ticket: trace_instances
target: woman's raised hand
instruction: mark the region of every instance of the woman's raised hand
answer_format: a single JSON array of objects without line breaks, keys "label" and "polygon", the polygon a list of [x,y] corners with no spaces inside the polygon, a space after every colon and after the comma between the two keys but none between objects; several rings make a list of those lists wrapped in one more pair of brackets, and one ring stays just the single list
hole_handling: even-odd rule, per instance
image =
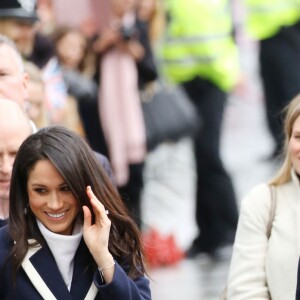
[{"label": "woman's raised hand", "polygon": [[95,222],[96,223],[92,224],[92,214],[90,210],[87,206],[83,206],[84,219],[83,230],[83,237],[85,242],[96,262],[99,267],[101,268],[108,265],[109,263],[113,263],[113,259],[111,254],[109,253],[108,246],[111,222],[103,205],[96,197],[93,192],[89,185],[86,190],[88,196],[95,216]]}]

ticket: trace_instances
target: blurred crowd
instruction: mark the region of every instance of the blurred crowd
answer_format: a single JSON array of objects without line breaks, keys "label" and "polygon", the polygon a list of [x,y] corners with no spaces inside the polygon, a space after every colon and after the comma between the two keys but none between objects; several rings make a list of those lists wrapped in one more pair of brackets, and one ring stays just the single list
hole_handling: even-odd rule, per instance
[{"label": "blurred crowd", "polygon": [[128,203],[136,220],[140,225],[140,195],[143,184],[142,172],[144,160],[147,152],[139,92],[157,78],[157,70],[151,47],[156,43],[162,28],[158,28],[158,5],[149,1],[98,1],[42,1],[2,1],[0,7],[0,32],[14,41],[25,62],[25,72],[31,77],[28,86],[29,96],[26,102],[26,111],[38,128],[53,124],[66,126],[85,137],[93,149],[104,154],[110,158],[117,184]]},{"label": "blurred crowd", "polygon": [[[289,57],[289,70],[299,70],[299,33],[297,28],[288,32],[288,25],[295,23],[300,17],[296,15],[286,21],[285,31],[280,31],[280,37],[274,36],[281,24],[274,26],[267,32],[261,33],[257,28],[260,16],[252,16],[245,22],[235,15],[233,1],[219,0],[215,1],[183,0],[41,0],[33,1],[2,0],[0,4],[0,34],[5,35],[14,41],[25,62],[25,72],[29,74],[28,95],[26,111],[38,129],[53,124],[65,126],[75,131],[85,138],[94,150],[108,156],[118,189],[140,229],[145,229],[141,208],[141,198],[144,185],[144,166],[150,151],[147,146],[140,93],[151,88],[154,83],[164,81],[181,87],[187,94],[202,122],[200,133],[192,139],[196,173],[195,218],[198,228],[197,236],[188,249],[181,249],[172,237],[163,239],[155,228],[144,237],[148,244],[155,243],[160,246],[166,240],[167,253],[172,253],[173,257],[155,258],[154,247],[149,250],[153,264],[167,264],[187,256],[191,258],[203,252],[213,256],[220,247],[233,243],[238,219],[238,209],[233,185],[220,157],[220,139],[224,109],[229,93],[245,93],[246,82],[240,67],[238,37],[241,24],[252,27],[253,38],[261,41],[261,63],[266,92],[267,116],[276,144],[273,157],[281,151],[281,131],[279,113],[288,100],[300,90],[300,82],[296,76],[285,76],[291,79],[285,87],[280,84],[285,81],[274,56],[285,51],[285,58]],[[260,1],[248,0],[247,4],[250,12],[260,5]],[[289,39],[293,50],[281,49],[285,39]],[[276,86],[280,92],[275,92],[272,77],[282,75]],[[283,103],[273,101],[273,97],[283,99]]]}]

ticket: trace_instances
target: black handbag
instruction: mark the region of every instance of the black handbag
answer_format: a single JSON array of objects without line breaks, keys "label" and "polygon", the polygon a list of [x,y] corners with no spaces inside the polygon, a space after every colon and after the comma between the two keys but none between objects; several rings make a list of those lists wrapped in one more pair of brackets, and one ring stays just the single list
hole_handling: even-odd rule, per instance
[{"label": "black handbag", "polygon": [[141,93],[142,106],[145,124],[147,144],[148,150],[152,150],[161,143],[167,141],[175,142],[184,137],[193,137],[198,133],[201,127],[201,121],[194,105],[180,86],[169,85],[159,82],[149,86],[143,91]]}]

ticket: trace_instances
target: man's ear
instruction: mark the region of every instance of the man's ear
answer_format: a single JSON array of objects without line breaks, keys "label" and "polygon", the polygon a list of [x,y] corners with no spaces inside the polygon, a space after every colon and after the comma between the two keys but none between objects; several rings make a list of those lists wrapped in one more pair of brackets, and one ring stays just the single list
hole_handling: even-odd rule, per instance
[{"label": "man's ear", "polygon": [[24,90],[24,101],[27,101],[29,96],[28,85],[30,78],[29,79],[29,74],[25,72],[24,72],[22,76],[23,76],[22,81],[23,86]]}]

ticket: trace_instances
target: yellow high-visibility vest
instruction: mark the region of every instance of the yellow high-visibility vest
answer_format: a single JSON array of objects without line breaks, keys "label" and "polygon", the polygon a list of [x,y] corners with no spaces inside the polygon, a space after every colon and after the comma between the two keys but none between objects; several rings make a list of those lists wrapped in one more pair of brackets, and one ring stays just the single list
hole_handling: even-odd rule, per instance
[{"label": "yellow high-visibility vest", "polygon": [[246,28],[250,35],[251,36],[256,39],[265,39],[271,37],[277,33],[282,26],[289,26],[295,24],[300,18],[300,1],[298,0],[246,0]]},{"label": "yellow high-visibility vest", "polygon": [[232,23],[230,10],[227,0],[169,0],[167,3],[167,10],[170,16],[170,21],[167,26],[160,54],[163,61],[163,71],[165,75],[173,81],[178,83],[190,80],[198,76],[213,82],[223,90],[228,91],[236,84],[239,72],[239,66],[238,51],[232,36]]}]

